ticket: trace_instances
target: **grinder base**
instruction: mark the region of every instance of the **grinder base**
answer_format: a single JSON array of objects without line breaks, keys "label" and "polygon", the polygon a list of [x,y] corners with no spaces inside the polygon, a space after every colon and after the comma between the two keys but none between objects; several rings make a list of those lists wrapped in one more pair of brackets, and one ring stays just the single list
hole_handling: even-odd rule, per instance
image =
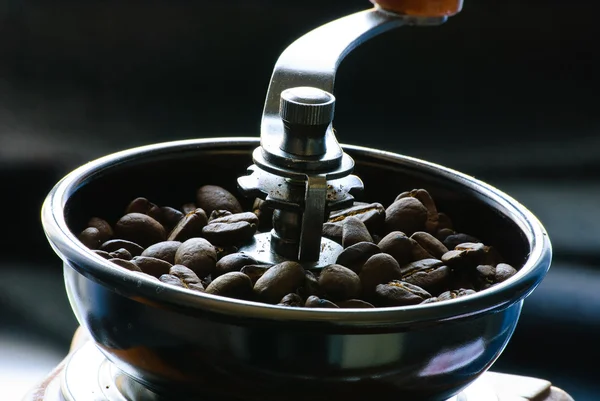
[{"label": "grinder base", "polygon": [[[23,401],[165,401],[166,397],[158,395],[127,376],[110,363],[98,349],[92,341],[88,341],[76,350],[51,373],[48,378],[26,396]],[[547,381],[539,379],[491,372],[486,372],[470,386],[458,395],[447,401],[573,401],[573,398]]]}]

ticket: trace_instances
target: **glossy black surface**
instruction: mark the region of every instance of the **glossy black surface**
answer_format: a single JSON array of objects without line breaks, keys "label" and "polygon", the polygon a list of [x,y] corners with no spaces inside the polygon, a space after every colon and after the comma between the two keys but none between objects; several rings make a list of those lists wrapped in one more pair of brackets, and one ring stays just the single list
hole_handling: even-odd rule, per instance
[{"label": "glossy black surface", "polygon": [[[504,349],[518,321],[523,299],[537,286],[546,273],[551,259],[550,244],[541,224],[528,211],[506,195],[482,183],[454,171],[414,159],[368,149],[347,147],[356,162],[356,172],[366,184],[364,199],[390,203],[401,190],[421,186],[431,192],[440,210],[457,216],[455,226],[494,244],[515,266],[524,266],[514,278],[476,295],[434,305],[368,310],[316,310],[279,307],[223,298],[167,287],[112,265],[83,247],[74,236],[93,214],[114,222],[130,198],[144,195],[162,204],[184,204],[199,185],[217,183],[233,189],[235,179],[259,141],[250,139],[215,139],[162,144],[119,153],[82,166],[56,185],[43,206],[43,223],[51,244],[65,261],[65,280],[70,301],[80,323],[86,327],[112,362],[147,385],[167,392],[202,390],[223,394],[223,385],[235,379],[235,392],[252,392],[258,399],[270,398],[289,386],[301,389],[295,392],[297,399],[333,391],[362,399],[377,388],[383,398],[403,396],[427,400],[444,400],[460,391],[491,365]],[[394,183],[380,180],[381,176],[394,177]]]}]

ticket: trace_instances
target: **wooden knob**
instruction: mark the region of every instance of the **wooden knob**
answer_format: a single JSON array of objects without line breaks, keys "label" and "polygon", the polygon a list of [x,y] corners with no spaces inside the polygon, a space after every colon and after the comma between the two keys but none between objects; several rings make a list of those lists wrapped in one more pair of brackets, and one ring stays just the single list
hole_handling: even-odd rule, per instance
[{"label": "wooden knob", "polygon": [[371,0],[371,2],[378,5],[385,10],[404,15],[428,17],[451,16],[461,12],[463,0]]}]

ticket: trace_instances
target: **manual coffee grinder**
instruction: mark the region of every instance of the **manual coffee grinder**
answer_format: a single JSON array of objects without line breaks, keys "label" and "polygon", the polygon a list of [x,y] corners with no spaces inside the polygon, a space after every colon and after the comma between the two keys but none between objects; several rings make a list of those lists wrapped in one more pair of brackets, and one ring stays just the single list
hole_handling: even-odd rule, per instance
[{"label": "manual coffee grinder", "polygon": [[[508,342],[518,320],[523,300],[540,282],[550,266],[551,248],[546,233],[535,217],[513,199],[486,184],[452,170],[426,162],[383,151],[338,144],[332,125],[336,100],[333,93],[336,70],[343,58],[361,43],[381,33],[403,26],[438,26],[461,9],[461,1],[382,0],[375,7],[331,22],[301,37],[284,51],[274,69],[262,118],[260,138],[219,138],[174,142],[127,150],[92,162],[67,175],[49,194],[42,211],[43,226],[52,246],[64,262],[65,282],[71,305],[82,327],[76,333],[70,354],[25,400],[64,401],[229,400],[405,399],[439,401],[568,401],[573,399],[546,380],[488,372]],[[72,231],[77,219],[95,208],[99,192],[123,182],[144,189],[152,173],[174,165],[183,173],[174,187],[194,183],[196,170],[211,169],[222,183],[243,196],[261,198],[273,212],[273,230],[259,234],[242,250],[265,264],[294,259],[309,269],[318,269],[335,261],[341,246],[321,236],[323,224],[330,212],[351,206],[364,189],[380,197],[386,189],[368,189],[380,176],[394,174],[398,182],[426,187],[452,210],[452,199],[466,202],[512,241],[504,247],[521,253],[525,264],[513,279],[475,296],[436,305],[374,310],[292,310],[170,288],[113,266],[81,245]],[[264,344],[271,344],[267,351],[255,352]]]}]

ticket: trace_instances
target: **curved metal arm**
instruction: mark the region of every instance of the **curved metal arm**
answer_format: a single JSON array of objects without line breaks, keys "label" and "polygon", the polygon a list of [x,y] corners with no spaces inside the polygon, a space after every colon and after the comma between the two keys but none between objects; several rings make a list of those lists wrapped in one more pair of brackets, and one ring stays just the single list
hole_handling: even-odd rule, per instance
[{"label": "curved metal arm", "polygon": [[261,124],[261,146],[268,152],[274,154],[281,154],[279,147],[284,128],[279,115],[280,95],[285,89],[302,86],[312,86],[333,93],[334,83],[337,69],[342,60],[355,48],[364,42],[382,33],[401,26],[410,25],[438,25],[444,23],[448,17],[427,18],[403,16],[386,11],[377,7],[356,13],[331,22],[316,29],[303,36],[291,44],[280,56],[275,66],[269,86]]}]

